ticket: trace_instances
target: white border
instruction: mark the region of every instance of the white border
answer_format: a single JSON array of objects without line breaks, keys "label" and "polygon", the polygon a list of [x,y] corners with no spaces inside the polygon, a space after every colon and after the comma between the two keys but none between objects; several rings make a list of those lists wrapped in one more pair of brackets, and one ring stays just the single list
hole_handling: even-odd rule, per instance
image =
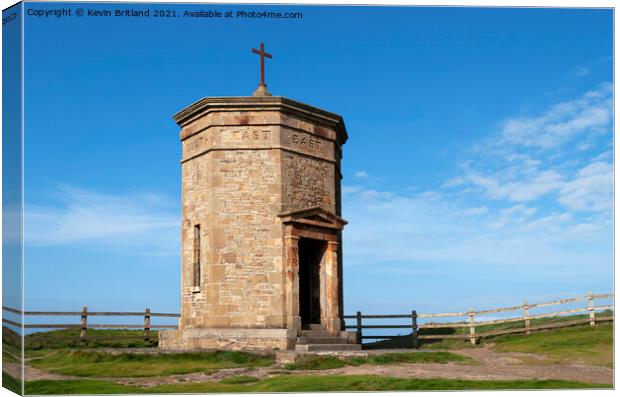
[{"label": "white border", "polygon": [[[393,0],[389,1],[339,0],[332,1],[328,0],[284,1],[273,0],[265,1],[256,0],[207,1],[136,0],[123,2],[103,1],[94,1],[100,3],[158,3],[203,4],[276,4],[323,5],[365,5],[388,6],[398,5],[413,6],[458,6],[507,7],[550,7],[573,8],[581,7],[586,8],[616,8],[616,1],[602,0],[579,1],[575,0],[553,1],[555,0],[521,1],[510,0],[503,2],[484,0],[473,1],[461,0],[437,1],[432,0],[416,1]],[[536,394],[563,396],[586,396],[611,395],[615,391],[572,390],[560,390],[556,391],[540,391]],[[465,391],[460,393],[466,393],[470,395],[484,394],[486,396],[495,396],[518,395],[534,392],[522,391]],[[403,392],[407,395],[418,396],[444,395],[450,392]],[[619,218],[614,210],[614,291],[617,274],[615,270],[615,233]],[[614,170],[618,159],[616,149],[618,141],[615,131],[615,117],[614,120]],[[614,61],[617,43],[615,39],[619,30],[615,20],[615,9],[614,12]],[[4,9],[16,3],[16,1],[0,0],[0,5]],[[614,209],[616,208],[620,200],[615,194],[616,174],[614,174]],[[24,29],[24,22],[22,13],[22,66],[24,57],[23,39]],[[614,343],[614,364],[619,362],[619,355]],[[4,388],[0,392],[0,396],[13,396],[13,394]],[[24,126],[24,96],[22,96],[22,129]],[[373,393],[373,396],[389,396],[389,393]],[[84,1],[66,0],[65,3],[81,3]],[[62,2],[54,1],[30,0],[27,2]],[[276,396],[279,394],[269,393],[264,393],[260,396]],[[309,396],[322,396],[318,393],[303,393]],[[617,327],[615,327],[614,342],[619,334]],[[618,65],[614,62],[614,82]],[[617,114],[617,105],[614,101],[614,115]],[[1,168],[1,142],[0,144],[0,172]],[[22,147],[22,171],[23,166],[23,145]],[[22,78],[22,94],[24,86]],[[614,99],[615,97],[615,83],[614,85]],[[0,64],[2,63],[0,51]],[[22,184],[24,173],[22,172]],[[0,241],[2,233],[0,229]],[[0,222],[2,216],[0,211]]]}]

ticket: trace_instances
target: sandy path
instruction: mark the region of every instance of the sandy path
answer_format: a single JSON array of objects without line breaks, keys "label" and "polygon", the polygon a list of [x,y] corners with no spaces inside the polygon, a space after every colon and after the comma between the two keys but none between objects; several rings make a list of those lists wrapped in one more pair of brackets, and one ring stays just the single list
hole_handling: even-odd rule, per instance
[{"label": "sandy path", "polygon": [[373,365],[349,366],[336,369],[320,371],[304,371],[304,373],[313,374],[319,372],[323,374],[368,375],[391,376],[405,378],[436,378],[482,380],[491,380],[532,379],[547,380],[551,379],[604,384],[613,384],[613,368],[575,364],[534,364],[548,362],[548,358],[544,355],[524,353],[497,353],[492,350],[492,344],[481,348],[452,351],[454,353],[470,357],[476,360],[476,364],[462,364],[458,363],[438,364],[402,364],[377,366]]}]

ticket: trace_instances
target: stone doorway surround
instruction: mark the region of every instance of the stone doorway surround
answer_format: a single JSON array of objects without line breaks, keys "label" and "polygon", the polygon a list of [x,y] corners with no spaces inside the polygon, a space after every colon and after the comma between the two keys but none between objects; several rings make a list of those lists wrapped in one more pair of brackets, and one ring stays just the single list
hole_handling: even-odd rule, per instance
[{"label": "stone doorway surround", "polygon": [[325,330],[335,335],[339,335],[342,330],[342,316],[340,312],[341,302],[339,276],[341,272],[341,261],[339,257],[339,248],[341,240],[341,231],[347,223],[344,219],[320,207],[315,207],[306,209],[283,213],[279,215],[285,228],[284,233],[284,246],[286,262],[286,297],[287,329],[296,331],[299,335],[302,329],[302,325],[300,313],[299,276],[299,240],[303,238],[324,241],[326,245],[323,262],[324,262],[321,284],[325,286],[321,291],[321,323]]}]

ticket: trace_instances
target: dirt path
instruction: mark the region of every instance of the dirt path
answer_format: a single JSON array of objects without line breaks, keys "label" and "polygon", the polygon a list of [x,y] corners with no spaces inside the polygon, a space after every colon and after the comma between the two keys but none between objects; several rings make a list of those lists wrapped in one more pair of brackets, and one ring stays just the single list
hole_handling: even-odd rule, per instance
[{"label": "dirt path", "polygon": [[613,369],[608,367],[592,366],[576,364],[565,365],[557,364],[542,364],[549,361],[545,355],[522,353],[500,353],[492,351],[492,344],[480,348],[451,351],[455,353],[470,357],[476,360],[476,364],[460,364],[456,363],[440,364],[403,364],[378,366],[374,365],[349,366],[336,369],[320,371],[303,371],[308,374],[314,374],[319,372],[323,374],[366,375],[392,376],[406,378],[436,378],[482,380],[489,380],[534,379],[547,380],[551,379],[604,384],[613,384]]},{"label": "dirt path", "polygon": [[[291,371],[286,373],[309,375],[372,375],[408,378],[433,378],[483,380],[503,380],[552,379],[592,383],[609,384],[613,383],[613,368],[575,364],[549,364],[547,356],[527,353],[499,353],[492,350],[492,344],[474,349],[466,349],[451,352],[474,358],[475,364],[450,363],[446,364],[407,364],[347,366],[331,370]],[[270,367],[256,368],[239,368],[223,369],[211,374],[205,372],[177,375],[143,378],[101,378],[89,377],[88,379],[106,380],[129,385],[136,385],[148,387],[166,384],[216,381],[235,376],[249,376],[261,379],[283,373],[282,365],[276,364]],[[86,379],[82,377],[65,376],[42,371],[25,364],[25,376],[28,381],[45,379],[56,380]],[[14,370],[18,370],[18,364],[15,364]]]}]

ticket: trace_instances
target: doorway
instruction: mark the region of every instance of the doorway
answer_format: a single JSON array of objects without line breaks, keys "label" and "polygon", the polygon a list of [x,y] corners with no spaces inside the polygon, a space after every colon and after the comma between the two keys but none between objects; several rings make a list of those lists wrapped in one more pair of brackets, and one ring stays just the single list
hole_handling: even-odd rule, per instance
[{"label": "doorway", "polygon": [[323,289],[321,276],[323,259],[327,244],[323,241],[304,238],[300,238],[299,243],[299,306],[302,328],[309,328],[311,324],[320,324],[321,320],[322,304],[321,293]]}]

